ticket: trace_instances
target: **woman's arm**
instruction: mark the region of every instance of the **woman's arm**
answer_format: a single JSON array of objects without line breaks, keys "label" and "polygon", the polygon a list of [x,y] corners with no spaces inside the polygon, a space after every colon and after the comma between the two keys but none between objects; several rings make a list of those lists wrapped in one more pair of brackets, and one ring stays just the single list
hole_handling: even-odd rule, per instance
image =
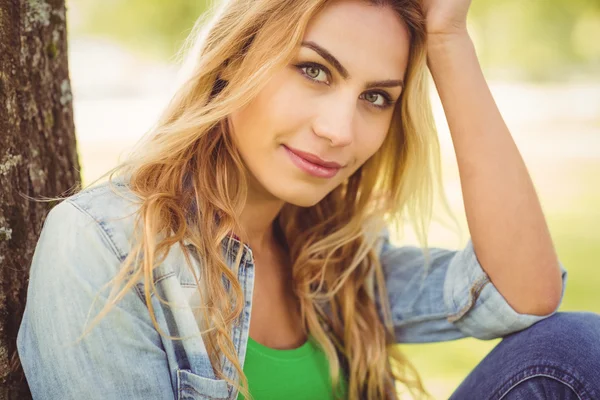
[{"label": "woman's arm", "polygon": [[480,67],[472,41],[465,28],[446,34],[438,31],[429,35],[428,64],[441,99],[449,126],[457,159],[468,225],[475,251],[483,268],[493,283],[511,306],[520,313],[544,315],[554,310],[559,303],[562,290],[561,273],[549,231],[538,198],[524,162],[502,118],[490,92]]},{"label": "woman's arm", "polygon": [[[526,328],[552,315],[556,310],[551,311],[544,316],[516,312],[490,280],[478,260],[471,239],[461,250],[453,250],[431,247],[427,249],[429,253],[429,261],[427,269],[425,255],[421,248],[413,246],[396,246],[390,241],[389,232],[386,228],[381,234],[381,246],[378,251],[385,282],[385,292],[391,313],[391,320],[397,343],[441,342],[466,337],[473,337],[486,340],[502,337]],[[561,298],[566,287],[567,273],[561,264]],[[375,286],[377,306],[382,314],[383,306],[379,301],[382,287]]]}]

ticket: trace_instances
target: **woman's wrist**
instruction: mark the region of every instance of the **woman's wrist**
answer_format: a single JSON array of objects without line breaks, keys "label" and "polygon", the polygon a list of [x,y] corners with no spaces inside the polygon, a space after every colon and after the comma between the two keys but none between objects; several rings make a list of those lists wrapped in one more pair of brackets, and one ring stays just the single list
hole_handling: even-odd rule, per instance
[{"label": "woman's wrist", "polygon": [[463,57],[466,51],[473,50],[474,45],[470,36],[466,30],[462,32],[439,34],[431,34],[428,36],[427,49],[427,61],[430,69],[432,65],[440,63],[442,64],[452,60],[454,57]]},{"label": "woman's wrist", "polygon": [[448,48],[465,45],[467,43],[472,42],[471,36],[466,29],[449,32],[440,32],[428,33],[427,44],[428,50],[429,52],[441,50],[444,51]]}]

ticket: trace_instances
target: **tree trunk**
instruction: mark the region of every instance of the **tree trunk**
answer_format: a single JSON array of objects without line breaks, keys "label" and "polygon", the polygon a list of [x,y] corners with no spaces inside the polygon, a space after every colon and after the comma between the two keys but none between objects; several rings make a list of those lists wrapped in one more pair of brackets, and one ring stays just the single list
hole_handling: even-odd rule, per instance
[{"label": "tree trunk", "polygon": [[30,263],[44,218],[55,202],[41,202],[30,200],[61,195],[81,182],[74,130],[72,102],[67,59],[66,12],[64,0],[0,0],[0,400],[31,398],[16,352],[16,338],[25,304]]}]

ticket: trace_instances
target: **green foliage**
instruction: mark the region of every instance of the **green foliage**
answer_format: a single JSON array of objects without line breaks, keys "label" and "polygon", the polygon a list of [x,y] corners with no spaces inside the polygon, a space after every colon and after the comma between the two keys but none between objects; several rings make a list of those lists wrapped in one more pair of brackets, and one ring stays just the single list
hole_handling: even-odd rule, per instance
[{"label": "green foliage", "polygon": [[99,35],[116,39],[136,51],[148,56],[163,58],[169,58],[175,54],[192,28],[195,21],[207,8],[209,0],[67,0],[69,4],[76,6],[80,13],[81,23],[81,32]]},{"label": "green foliage", "polygon": [[570,1],[554,0],[488,0],[474,2],[470,16],[479,55],[485,66],[500,74],[532,80],[561,80],[574,72],[587,73],[600,67],[600,46],[597,39],[600,35],[600,2],[593,0],[574,0]]},{"label": "green foliage", "polygon": [[[600,67],[600,18],[600,2],[596,0],[474,0],[470,15],[471,31],[475,40],[480,58],[488,74],[496,77],[532,80],[564,80],[574,74],[592,76]],[[82,32],[106,36],[119,40],[137,52],[164,59],[172,57],[177,51],[199,15],[206,10],[210,2],[206,0],[68,0],[69,5],[74,5],[80,12]]]}]

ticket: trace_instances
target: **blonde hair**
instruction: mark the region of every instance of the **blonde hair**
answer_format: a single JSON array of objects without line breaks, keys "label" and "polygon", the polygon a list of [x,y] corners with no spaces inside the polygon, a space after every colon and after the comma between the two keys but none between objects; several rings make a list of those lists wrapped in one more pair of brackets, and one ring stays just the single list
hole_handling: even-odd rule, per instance
[{"label": "blonde hair", "polygon": [[[203,261],[199,277],[195,273],[202,302],[202,335],[217,377],[226,380],[248,398],[247,383],[229,331],[243,309],[244,300],[236,269],[244,249],[240,245],[233,271],[222,254],[222,242],[240,229],[237,217],[244,207],[247,191],[244,164],[232,140],[226,117],[254,98],[265,85],[274,71],[288,64],[297,50],[309,22],[330,0],[232,0],[224,3],[208,22],[199,19],[188,41],[188,74],[148,136],[127,160],[106,174],[127,176],[130,189],[139,199],[135,241],[121,271],[112,283],[122,283],[121,290],[112,290],[108,304],[96,317],[92,326],[140,280],[144,281],[145,299],[155,327],[161,334],[151,301],[154,268],[160,264],[172,246],[179,245],[188,259],[197,255]],[[431,219],[434,181],[441,189],[439,144],[430,106],[426,62],[426,28],[419,0],[381,0],[368,3],[392,7],[409,29],[411,46],[403,93],[395,109],[389,132],[381,148],[345,182],[312,207],[304,208],[286,204],[279,215],[277,222],[292,260],[294,292],[299,299],[305,328],[318,342],[329,359],[332,384],[336,388],[343,368],[348,380],[348,399],[397,399],[395,383],[400,383],[414,395],[427,395],[417,373],[395,344],[383,271],[376,251],[383,226],[400,222],[406,214],[412,222],[423,248],[427,247],[427,229]],[[233,364],[237,376],[233,379],[223,374],[223,356]],[[184,241],[193,245],[194,255],[183,245]],[[381,315],[377,310],[376,301],[381,303]]]}]

